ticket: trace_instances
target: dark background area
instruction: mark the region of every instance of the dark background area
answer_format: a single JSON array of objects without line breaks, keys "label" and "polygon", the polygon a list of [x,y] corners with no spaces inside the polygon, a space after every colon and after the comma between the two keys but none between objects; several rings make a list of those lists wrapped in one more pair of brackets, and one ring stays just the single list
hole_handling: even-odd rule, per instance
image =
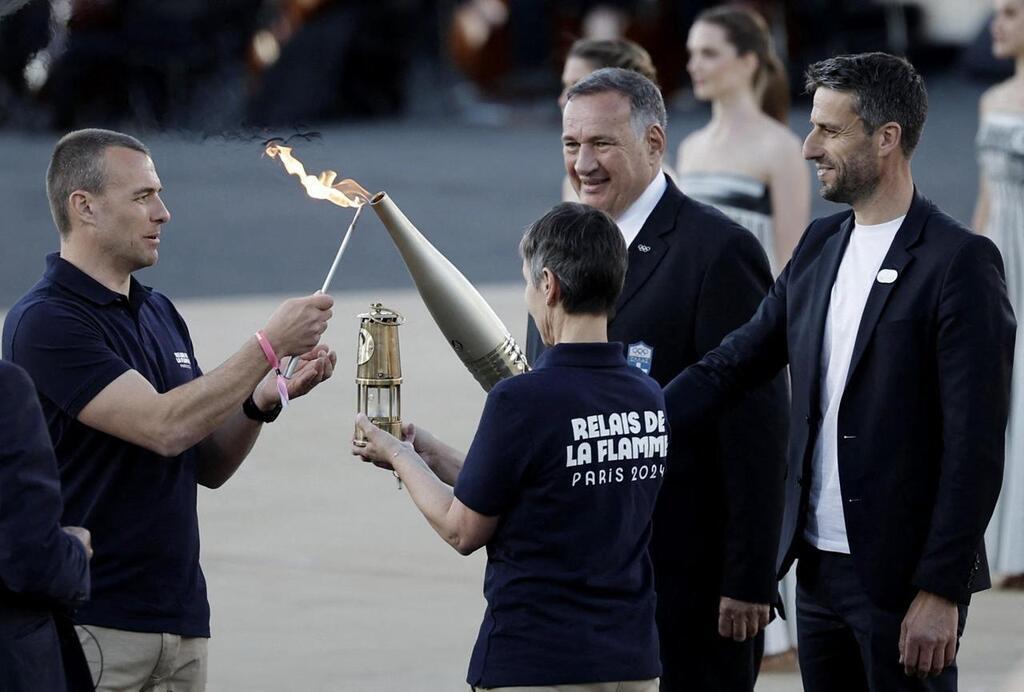
[{"label": "dark background area", "polygon": [[[475,283],[520,281],[516,247],[523,228],[558,200],[562,170],[557,92],[562,53],[593,12],[610,10],[627,35],[644,40],[657,60],[670,109],[670,162],[682,136],[707,120],[707,108],[693,100],[684,79],[684,37],[691,18],[707,2],[606,2],[518,0],[479,47],[471,50],[459,19],[496,0],[333,2],[77,0],[0,4],[0,308],[11,305],[41,274],[44,254],[58,247],[44,192],[45,169],[54,140],[70,127],[105,126],[136,134],[151,147],[172,217],[164,230],[160,263],[139,277],[175,297],[310,292],[319,287],[353,211],[307,198],[278,162],[262,155],[266,138],[287,137],[311,174],[330,168],[372,190],[386,190],[420,229]],[[932,102],[928,123],[914,162],[918,186],[953,216],[969,222],[977,186],[973,144],[979,94],[1010,71],[989,57],[987,32],[980,24],[969,42],[955,45],[928,38],[921,8],[838,0],[755,3],[770,17],[795,79],[808,60],[851,50],[886,49],[909,54],[926,76]],[[333,290],[412,285],[400,258],[374,215],[366,210],[335,280]],[[794,133],[806,134],[809,105],[794,81],[795,104],[790,120]],[[814,216],[841,210],[815,197]]]}]

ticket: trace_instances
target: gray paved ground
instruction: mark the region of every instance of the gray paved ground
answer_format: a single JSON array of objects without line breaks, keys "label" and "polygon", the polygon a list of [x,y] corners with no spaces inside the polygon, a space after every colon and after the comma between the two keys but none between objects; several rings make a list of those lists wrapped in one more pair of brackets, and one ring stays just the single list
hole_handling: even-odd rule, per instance
[{"label": "gray paved ground", "polygon": [[[485,396],[447,347],[420,302],[397,255],[376,219],[367,213],[335,283],[338,308],[327,337],[340,348],[339,375],[268,428],[247,464],[224,489],[200,494],[204,560],[213,607],[210,690],[458,691],[482,610],[482,554],[462,559],[433,534],[389,475],[355,462],[347,453],[353,410],[354,315],[378,298],[409,315],[402,333],[406,414],[455,444],[468,444]],[[258,143],[176,136],[145,136],[154,152],[173,218],[166,228],[159,266],[139,276],[175,298],[191,326],[200,360],[208,369],[221,361],[270,314],[279,299],[266,296],[318,288],[350,213],[307,200],[274,162],[261,158]],[[561,174],[557,126],[552,122],[481,128],[450,123],[396,123],[324,129],[322,142],[295,143],[310,172],[332,167],[373,189],[387,189],[411,219],[478,285],[515,334],[522,335],[524,319],[515,251],[521,228],[555,202]],[[56,246],[41,184],[52,139],[0,131],[0,313],[34,282],[42,269],[42,255]],[[932,84],[932,113],[915,167],[920,186],[956,218],[969,219],[976,183],[972,143],[978,85],[938,80]],[[962,653],[962,690],[994,692],[1024,653],[1024,596],[990,592],[976,599]],[[801,689],[794,675],[765,676],[757,689],[778,692]],[[676,113],[669,126],[674,143],[701,117]],[[794,113],[795,130],[805,132],[805,111]],[[837,208],[817,200],[814,213],[830,213]]]}]

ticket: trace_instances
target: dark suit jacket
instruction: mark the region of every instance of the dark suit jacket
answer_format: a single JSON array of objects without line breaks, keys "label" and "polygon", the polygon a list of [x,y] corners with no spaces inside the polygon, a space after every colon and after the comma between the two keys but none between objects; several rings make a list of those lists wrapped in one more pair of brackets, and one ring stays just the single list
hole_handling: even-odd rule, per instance
[{"label": "dark suit jacket", "polygon": [[[775,555],[781,521],[787,405],[784,381],[780,378],[742,397],[717,423],[697,432],[672,435],[666,476],[655,510],[651,552],[658,580],[659,603],[682,602],[717,617],[718,596],[725,595],[742,600],[767,603],[776,600]],[[754,236],[713,208],[684,196],[669,179],[667,189],[629,249],[629,268],[615,314],[609,323],[609,339],[627,345],[642,341],[654,349],[650,375],[663,386],[719,343],[724,336],[750,318],[772,282],[767,257]],[[532,322],[528,325],[528,357],[532,362],[544,348]]]},{"label": "dark suit jacket", "polygon": [[[852,557],[865,588],[878,605],[903,608],[920,588],[966,605],[971,593],[990,586],[983,539],[1001,484],[1015,325],[1007,295],[1001,256],[989,239],[974,235],[918,193],[881,266],[899,273],[894,283],[873,283],[860,323],[838,419],[838,461],[844,513]],[[854,222],[850,211],[812,222],[787,266],[752,319],[667,387],[668,412],[675,427],[688,427],[741,390],[763,380],[788,361],[792,380],[792,407],[785,514],[779,554],[779,572],[789,569],[805,524],[813,451],[822,415],[820,406],[821,350],[830,294]]]},{"label": "dark suit jacket", "polygon": [[92,681],[66,608],[87,599],[90,585],[87,556],[81,542],[61,531],[59,524],[62,508],[57,464],[35,389],[27,374],[14,364],[0,360],[0,689],[9,692],[36,690],[93,690]]}]

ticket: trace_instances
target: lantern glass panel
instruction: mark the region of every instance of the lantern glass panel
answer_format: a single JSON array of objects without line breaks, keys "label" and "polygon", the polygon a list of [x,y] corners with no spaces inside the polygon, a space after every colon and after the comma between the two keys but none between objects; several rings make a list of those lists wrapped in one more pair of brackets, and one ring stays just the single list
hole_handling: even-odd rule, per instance
[{"label": "lantern glass panel", "polygon": [[390,415],[388,408],[389,398],[388,387],[371,386],[367,386],[366,415],[371,418],[384,418]]}]

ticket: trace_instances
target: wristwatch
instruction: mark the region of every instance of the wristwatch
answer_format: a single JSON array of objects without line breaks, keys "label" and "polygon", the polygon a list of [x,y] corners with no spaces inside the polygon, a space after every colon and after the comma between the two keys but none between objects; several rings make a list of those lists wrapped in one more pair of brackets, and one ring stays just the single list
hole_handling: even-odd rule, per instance
[{"label": "wristwatch", "polygon": [[281,412],[282,406],[280,402],[270,409],[266,411],[261,410],[254,401],[251,393],[243,403],[242,408],[244,415],[250,419],[256,421],[263,423],[269,423],[275,421]]}]

